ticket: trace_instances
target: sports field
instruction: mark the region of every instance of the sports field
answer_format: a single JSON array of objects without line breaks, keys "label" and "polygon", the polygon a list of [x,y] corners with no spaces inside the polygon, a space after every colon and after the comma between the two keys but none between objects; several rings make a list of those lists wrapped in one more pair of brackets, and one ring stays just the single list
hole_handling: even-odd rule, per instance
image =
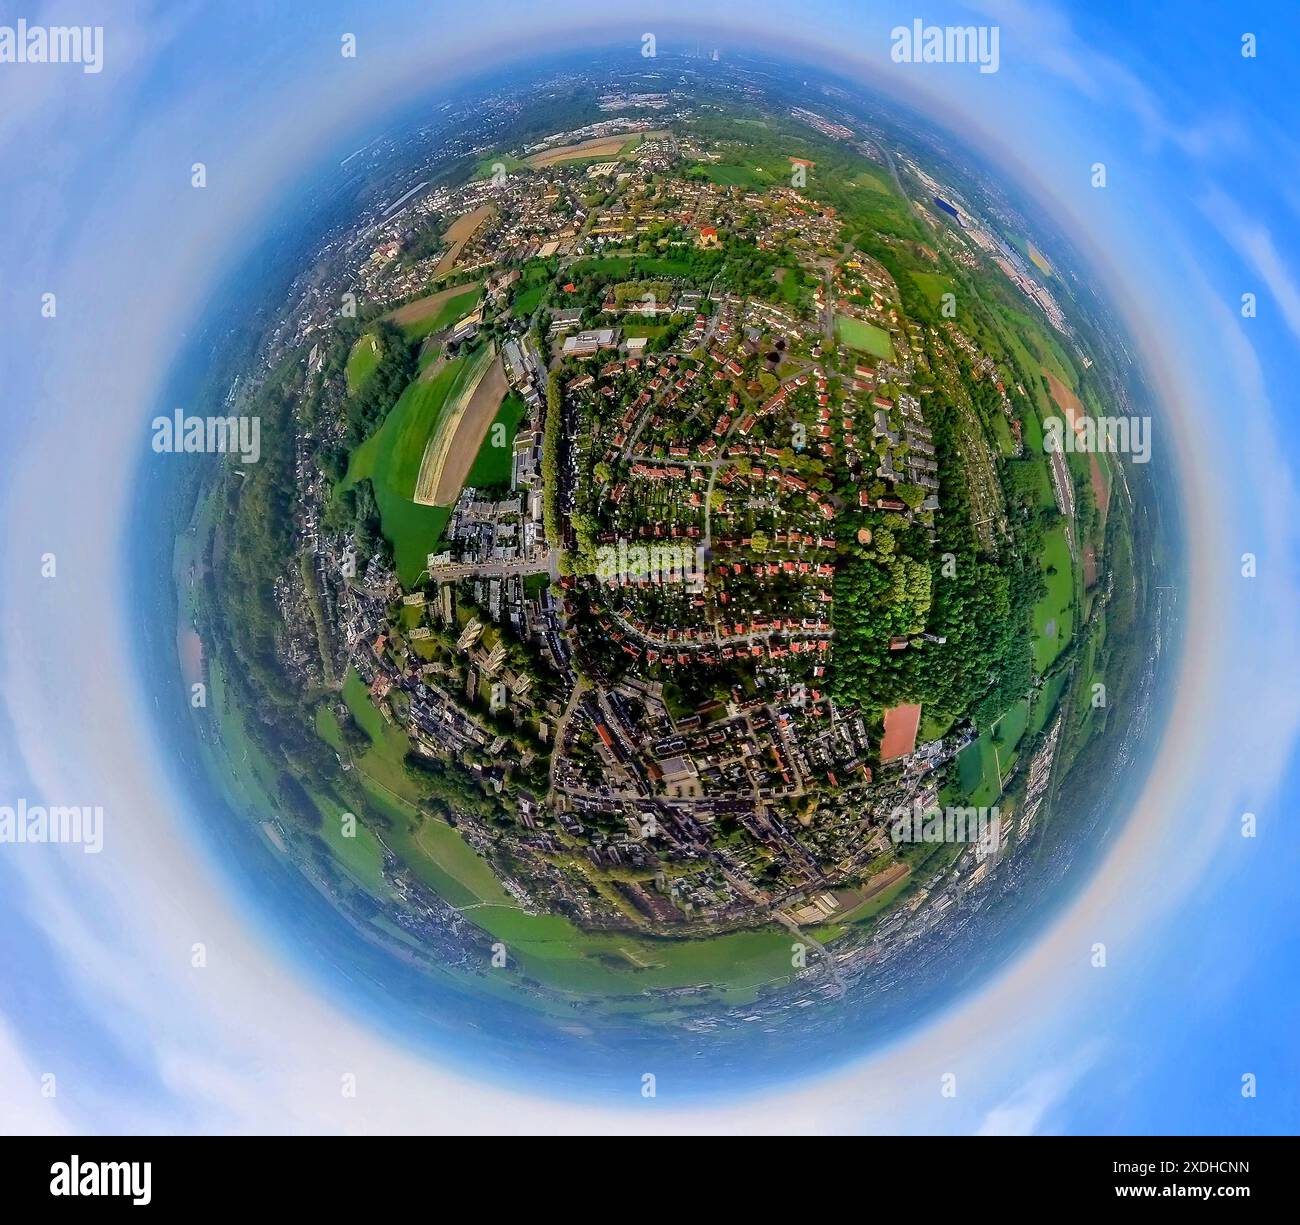
[{"label": "sports field", "polygon": [[922,712],[921,704],[903,703],[884,711],[884,732],[880,747],[880,758],[883,763],[911,753],[915,746]]},{"label": "sports field", "polygon": [[892,360],[894,355],[892,341],[888,333],[877,326],[845,316],[836,316],[835,323],[837,339],[848,347],[885,360]]}]

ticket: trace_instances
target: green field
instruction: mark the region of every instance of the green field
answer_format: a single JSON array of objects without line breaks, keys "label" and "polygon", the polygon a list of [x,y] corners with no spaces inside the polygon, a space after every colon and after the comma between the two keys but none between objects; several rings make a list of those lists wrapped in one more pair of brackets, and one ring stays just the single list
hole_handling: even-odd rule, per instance
[{"label": "green field", "polygon": [[845,912],[834,917],[835,926],[856,923],[862,923],[871,919],[889,907],[898,896],[913,883],[913,876],[909,873],[886,887],[876,894]]},{"label": "green field", "polygon": [[378,366],[380,358],[380,348],[378,337],[372,332],[359,337],[352,347],[346,365],[346,380],[349,394],[357,394]]},{"label": "green field", "polygon": [[1063,693],[1068,677],[1068,670],[1062,670],[1044,683],[1035,700],[1028,730],[1032,736],[1045,729]]},{"label": "green field", "polygon": [[962,804],[980,807],[992,806],[1001,794],[998,765],[1001,760],[1004,775],[1011,760],[999,748],[995,747],[987,730],[959,753],[957,761]]},{"label": "green field", "polygon": [[547,286],[543,284],[530,286],[524,289],[516,295],[511,304],[512,313],[518,317],[531,316],[540,304],[546,292]]},{"label": "green field", "polygon": [[1002,761],[1004,774],[1008,757],[1015,752],[1028,726],[1029,714],[1029,704],[1027,699],[1021,699],[1006,711],[990,728],[990,737],[996,745]]},{"label": "green field", "polygon": [[421,339],[452,325],[471,312],[481,296],[482,289],[476,286],[468,288],[464,293],[449,298],[438,311],[424,318],[402,326],[402,333],[411,341]]},{"label": "green field", "polygon": [[1042,425],[1037,411],[1026,411],[1022,418],[1022,439],[1025,455],[1034,461],[1029,469],[1032,481],[1037,490],[1037,501],[1040,506],[1056,506],[1056,500],[1046,455],[1044,451]]},{"label": "green field", "polygon": [[383,848],[375,834],[361,820],[354,820],[352,837],[343,834],[344,807],[336,798],[319,796],[315,791],[307,787],[322,817],[319,833],[330,849],[335,859],[358,884],[379,898],[389,896],[390,888],[383,875]]},{"label": "green field", "polygon": [[1052,663],[1068,643],[1072,635],[1074,590],[1073,570],[1065,524],[1061,523],[1045,535],[1040,561],[1047,587],[1046,593],[1033,609],[1033,645],[1035,670],[1041,673]]},{"label": "green field", "polygon": [[796,265],[778,270],[779,284],[779,292],[781,300],[788,304],[801,307],[811,302],[812,287],[815,283],[814,279],[803,272],[801,268]]},{"label": "green field", "polygon": [[[483,488],[509,485],[512,473],[513,446],[517,430],[527,411],[525,401],[512,390],[507,394],[485,436],[467,477],[467,485],[476,488]],[[494,436],[500,435],[500,445],[495,445]],[[498,426],[503,427],[504,433],[498,430]]]},{"label": "green field", "polygon": [[366,774],[392,792],[414,796],[402,763],[410,744],[404,732],[383,718],[372,703],[364,685],[355,670],[351,670],[345,680],[341,695],[357,723],[371,739],[373,747],[364,754],[359,763]]},{"label": "green field", "polygon": [[984,807],[995,804],[1002,792],[1001,780],[1005,780],[1012,770],[1016,760],[1017,750],[1029,726],[1029,699],[1023,698],[1016,702],[987,728],[983,730],[977,739],[960,752],[957,759],[960,795],[949,799],[960,799],[963,804]]},{"label": "green field", "polygon": [[486,907],[470,912],[470,917],[507,943],[512,955],[518,958],[524,972],[546,983],[574,992],[639,993],[646,989],[710,985],[720,994],[737,1001],[751,998],[755,989],[766,983],[790,979],[792,935],[780,928],[738,932],[703,940],[659,940],[618,934],[584,933],[562,918],[529,916],[515,909]]},{"label": "green field", "polygon": [[502,165],[508,174],[523,169],[527,169],[526,163],[513,155],[501,153],[494,153],[483,158],[476,165],[472,177],[476,179],[488,178],[492,176],[495,166]]},{"label": "green field", "polygon": [[894,355],[892,341],[888,333],[877,326],[845,316],[836,316],[835,323],[837,339],[848,347],[885,360],[892,360]]},{"label": "green field", "polygon": [[890,196],[896,196],[896,189],[888,171],[871,167],[863,167],[848,182],[850,186],[863,188]]},{"label": "green field", "polygon": [[673,326],[669,324],[646,324],[637,322],[634,326],[630,326],[626,334],[626,339],[640,338],[653,339],[667,334],[673,330]]},{"label": "green field", "polygon": [[937,310],[942,306],[942,296],[946,293],[955,292],[953,284],[947,277],[940,274],[920,271],[910,271],[908,275],[925,297],[931,306]]},{"label": "green field", "polygon": [[953,716],[934,711],[932,708],[926,707],[919,727],[918,742],[923,744],[944,737],[948,732],[956,720]]},{"label": "green field", "polygon": [[387,415],[382,425],[352,455],[343,488],[368,477],[373,483],[385,538],[392,544],[401,583],[409,587],[425,566],[428,553],[437,545],[450,513],[449,508],[419,505],[411,501],[426,443],[436,430],[444,407],[471,372],[473,363],[464,355],[451,360],[432,380],[414,379]]},{"label": "green field", "polygon": [[1006,457],[1014,455],[1016,450],[1015,441],[1009,423],[1003,414],[998,413],[993,416],[991,421],[992,433],[999,449],[1000,454]]},{"label": "green field", "polygon": [[699,177],[719,186],[738,186],[748,189],[752,189],[772,185],[776,180],[774,175],[764,167],[724,163],[706,163],[698,163],[688,172],[691,177]]}]

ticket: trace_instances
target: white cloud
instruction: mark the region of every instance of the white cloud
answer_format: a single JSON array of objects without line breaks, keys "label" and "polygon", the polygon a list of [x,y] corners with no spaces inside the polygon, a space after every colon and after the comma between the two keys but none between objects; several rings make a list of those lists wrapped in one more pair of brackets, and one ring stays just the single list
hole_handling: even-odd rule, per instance
[{"label": "white cloud", "polygon": [[1095,1051],[1084,1051],[1068,1062],[1037,1073],[1003,1100],[989,1110],[976,1130],[978,1136],[1023,1136],[1043,1133],[1055,1112],[1059,1111],[1072,1088],[1086,1073],[1095,1058]]},{"label": "white cloud", "polygon": [[1286,263],[1269,229],[1263,224],[1248,217],[1240,207],[1221,190],[1211,189],[1202,195],[1198,203],[1203,212],[1218,228],[1223,238],[1236,252],[1245,266],[1254,270],[1267,287],[1278,306],[1289,329],[1300,339],[1300,285],[1293,271]]},{"label": "white cloud", "polygon": [[[1194,120],[1174,116],[1174,107],[1184,115],[1194,113],[1198,100],[1168,80],[1161,80],[1159,89],[1104,47],[1080,37],[1070,16],[1061,7],[1043,0],[960,0],[963,6],[1005,25],[1002,58],[1016,57],[1037,64],[1067,82],[1092,103],[1125,109],[1137,119],[1152,151],[1167,143],[1194,158],[1230,157],[1249,147],[1249,133],[1234,115],[1201,115]],[[1155,73],[1155,63],[1147,63],[1147,73]]]}]

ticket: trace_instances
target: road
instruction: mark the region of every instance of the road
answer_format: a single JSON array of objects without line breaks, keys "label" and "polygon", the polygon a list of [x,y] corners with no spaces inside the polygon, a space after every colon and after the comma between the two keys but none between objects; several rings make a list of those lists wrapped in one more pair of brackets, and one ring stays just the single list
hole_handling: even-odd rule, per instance
[{"label": "road", "polygon": [[569,723],[588,687],[586,681],[578,675],[564,711],[557,722],[551,743],[552,749],[550,761],[548,788],[548,798],[552,798],[555,787],[555,778],[557,766],[563,755],[564,740]]},{"label": "road", "polygon": [[471,562],[451,563],[435,566],[428,573],[433,582],[454,582],[470,578],[503,578],[547,573],[554,582],[559,578],[557,550],[549,550],[534,557]]},{"label": "road", "polygon": [[832,635],[830,629],[822,630],[775,631],[771,630],[758,631],[741,635],[720,635],[715,626],[713,639],[685,641],[680,641],[645,633],[632,626],[616,611],[610,609],[609,614],[626,632],[642,642],[676,650],[692,650],[715,646],[738,646],[764,644],[774,636],[778,636],[782,643],[798,640],[829,640]]}]

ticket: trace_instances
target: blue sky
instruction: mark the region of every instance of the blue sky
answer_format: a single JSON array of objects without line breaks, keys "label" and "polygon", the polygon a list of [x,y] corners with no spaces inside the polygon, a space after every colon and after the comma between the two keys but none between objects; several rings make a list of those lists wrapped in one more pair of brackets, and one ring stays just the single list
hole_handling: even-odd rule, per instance
[{"label": "blue sky", "polygon": [[[0,796],[91,796],[113,816],[102,857],[0,848],[0,1129],[568,1129],[1270,1132],[1296,1129],[1296,872],[1297,696],[1295,368],[1300,312],[1297,77],[1300,19],[1276,5],[978,3],[971,6],[705,0],[637,6],[484,2],[472,31],[442,3],[284,5],[218,4],[18,5],[2,0],[0,22],[103,23],[106,67],[94,76],[70,66],[0,65],[0,385],[9,465],[0,520]],[[208,862],[148,730],[151,713],[125,646],[140,610],[127,606],[120,567],[136,459],[160,388],[218,279],[248,250],[305,175],[349,136],[431,85],[584,42],[692,39],[698,26],[711,44],[772,48],[873,85],[916,107],[998,164],[1073,238],[1122,315],[1158,392],[1156,443],[1177,457],[1188,525],[1187,650],[1166,739],[1140,803],[1085,894],[1014,964],[959,1005],[832,1078],[686,1109],[663,1095],[648,1114],[635,1099],[576,1106],[537,1084],[487,1085],[374,1033],[344,999],[324,998],[288,951],[239,906],[220,865]],[[1000,72],[889,62],[889,29],[914,18],[1000,26]],[[193,940],[216,951],[202,976],[188,967]],[[340,1102],[340,1070],[357,1071],[364,1093]],[[1106,971],[1089,967],[1088,949],[1102,939],[1111,953]],[[942,1072],[958,1073],[958,1099],[938,1099]],[[194,160],[209,165],[209,189],[188,188]],[[358,34],[357,60],[337,56],[342,31]],[[1242,812],[1258,813],[1259,837],[1239,837]],[[1088,184],[1095,161],[1109,167],[1104,191]],[[1258,317],[1241,318],[1241,294],[1258,295]],[[1244,552],[1258,555],[1258,578],[1240,577]],[[44,292],[58,294],[57,318],[40,317]],[[1258,57],[1241,57],[1242,33],[1258,36]],[[39,576],[45,552],[57,555],[57,578]],[[1240,1096],[1244,1073],[1258,1076],[1258,1097]],[[40,1077],[53,1071],[59,1092],[42,1097]]]}]

